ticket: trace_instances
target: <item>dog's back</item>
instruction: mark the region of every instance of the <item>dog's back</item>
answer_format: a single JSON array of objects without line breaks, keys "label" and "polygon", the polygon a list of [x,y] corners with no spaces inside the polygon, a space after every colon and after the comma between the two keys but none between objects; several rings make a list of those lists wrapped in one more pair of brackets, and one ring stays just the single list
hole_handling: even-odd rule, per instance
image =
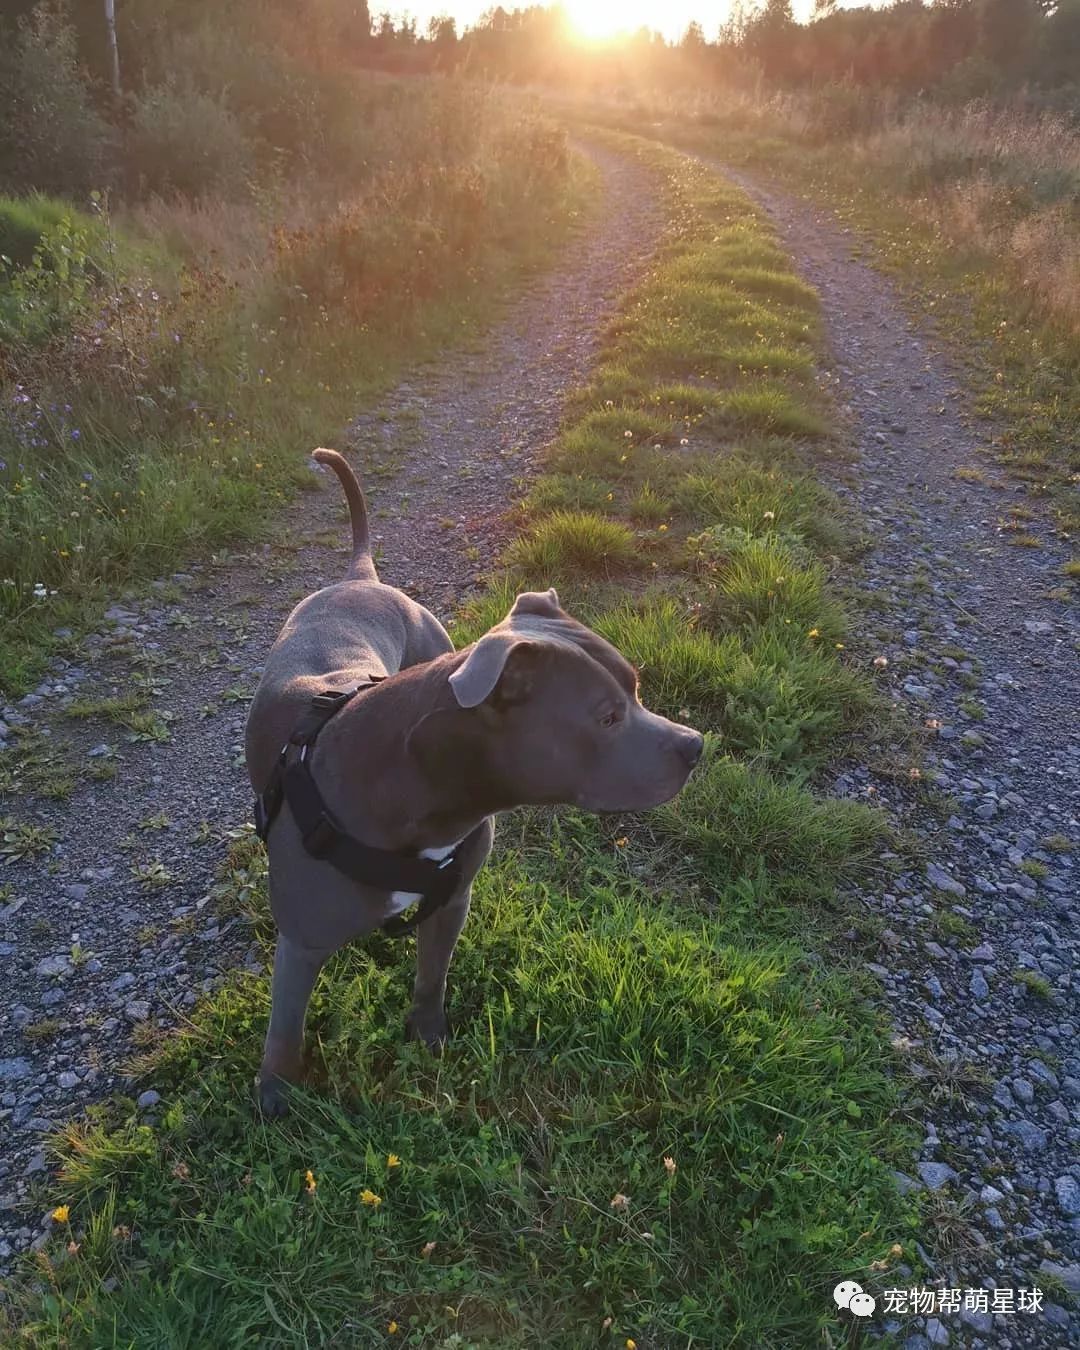
[{"label": "dog's back", "polygon": [[315,694],[324,689],[349,690],[371,675],[388,675],[454,650],[452,642],[437,619],[401,591],[378,580],[370,551],[366,507],[361,488],[348,464],[336,451],[319,449],[314,458],[331,466],[345,487],[353,531],[353,554],[345,580],[321,589],[298,604],[286,620],[270,652],[250,709],[245,734],[247,767],[253,787],[261,792],[280,750]]}]

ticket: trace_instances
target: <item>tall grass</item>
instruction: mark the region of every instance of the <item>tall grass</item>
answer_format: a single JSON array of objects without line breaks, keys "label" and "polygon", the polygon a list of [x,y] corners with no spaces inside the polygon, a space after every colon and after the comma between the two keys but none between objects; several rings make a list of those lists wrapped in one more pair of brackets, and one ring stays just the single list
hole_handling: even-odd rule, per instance
[{"label": "tall grass", "polygon": [[733,162],[749,160],[849,184],[861,182],[884,196],[902,195],[924,222],[942,231],[954,247],[1006,265],[1027,298],[1028,309],[1080,336],[1080,140],[1074,119],[1063,113],[1030,108],[1026,104],[979,100],[956,106],[930,98],[914,99],[835,86],[807,93],[732,86],[623,103],[588,104],[588,116],[651,134],[712,145]]},{"label": "tall grass", "polygon": [[[536,261],[562,237],[580,194],[560,132],[504,106],[497,96],[449,84],[417,88],[405,105],[395,85],[382,83],[393,116],[378,119],[404,163],[375,169],[345,201],[292,203],[271,194],[248,203],[157,199],[108,219],[99,200],[93,222],[54,203],[41,235],[28,265],[0,277],[0,322],[5,337],[0,379],[0,687],[13,691],[30,678],[55,626],[78,627],[108,588],[163,570],[197,548],[255,535],[296,483],[299,448],[326,438],[326,427],[341,426],[401,359],[459,327],[463,306],[478,314],[510,270]],[[0,212],[12,236],[22,216],[12,209]]]}]

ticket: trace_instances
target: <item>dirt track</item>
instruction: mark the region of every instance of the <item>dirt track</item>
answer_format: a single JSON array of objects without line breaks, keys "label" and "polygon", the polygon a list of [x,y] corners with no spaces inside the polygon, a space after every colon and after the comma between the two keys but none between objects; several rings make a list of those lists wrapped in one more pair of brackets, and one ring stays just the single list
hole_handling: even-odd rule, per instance
[{"label": "dirt track", "polygon": [[[1077,949],[1080,932],[1080,622],[1062,586],[1061,566],[1071,552],[1024,489],[996,470],[990,448],[992,428],[969,417],[966,391],[942,346],[889,279],[852,255],[857,238],[828,212],[747,176],[724,170],[763,205],[822,303],[834,364],[824,376],[846,414],[858,461],[837,486],[859,513],[871,548],[856,579],[867,607],[851,646],[888,660],[883,679],[929,736],[920,782],[892,776],[889,749],[872,765],[847,766],[832,790],[884,804],[919,840],[926,867],[897,876],[889,891],[860,897],[882,918],[881,950],[870,969],[882,983],[897,1029],[896,1047],[924,1088],[910,1105],[926,1137],[915,1176],[902,1181],[931,1191],[943,1217],[960,1216],[954,1253],[933,1227],[923,1240],[940,1276],[952,1286],[1034,1287],[1051,1275],[1080,1292],[1080,1012]],[[1051,1346],[1080,1343],[1080,1324],[1050,1295],[1042,1316],[971,1311],[959,1319],[972,1344]],[[1035,512],[1006,527],[1010,506]],[[1030,534],[1039,546],[1017,546],[1019,533]],[[923,780],[932,781],[938,806],[929,802]],[[982,481],[954,474],[976,468]],[[919,1350],[927,1339],[904,1341]]]}]

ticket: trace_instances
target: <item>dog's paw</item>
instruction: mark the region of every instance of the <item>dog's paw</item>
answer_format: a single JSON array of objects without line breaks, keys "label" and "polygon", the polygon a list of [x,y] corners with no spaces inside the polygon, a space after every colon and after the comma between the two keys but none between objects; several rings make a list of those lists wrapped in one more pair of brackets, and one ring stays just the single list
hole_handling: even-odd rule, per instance
[{"label": "dog's paw", "polygon": [[428,1014],[424,1015],[418,1014],[415,1010],[407,1017],[406,1031],[407,1039],[421,1041],[433,1054],[440,1054],[449,1038],[450,1030],[445,1013],[441,1010],[435,1015]]},{"label": "dog's paw", "polygon": [[256,1104],[261,1114],[267,1119],[276,1119],[284,1116],[289,1112],[288,1094],[289,1086],[286,1081],[276,1076],[270,1076],[264,1079],[258,1076],[254,1083]]}]

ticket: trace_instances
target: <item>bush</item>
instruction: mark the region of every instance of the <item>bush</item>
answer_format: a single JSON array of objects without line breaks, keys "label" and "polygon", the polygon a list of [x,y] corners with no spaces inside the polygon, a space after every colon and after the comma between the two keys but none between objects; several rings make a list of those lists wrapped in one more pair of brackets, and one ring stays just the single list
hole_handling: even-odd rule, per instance
[{"label": "bush", "polygon": [[142,191],[197,198],[211,194],[234,197],[247,188],[254,160],[253,149],[235,117],[216,98],[196,90],[162,86],[148,90],[137,100],[125,148],[126,167],[131,185]]},{"label": "bush", "polygon": [[15,41],[0,48],[0,190],[24,190],[31,188],[75,197],[109,184],[114,132],[92,106],[88,85],[78,68],[74,34],[52,7],[40,6],[20,24]]}]

